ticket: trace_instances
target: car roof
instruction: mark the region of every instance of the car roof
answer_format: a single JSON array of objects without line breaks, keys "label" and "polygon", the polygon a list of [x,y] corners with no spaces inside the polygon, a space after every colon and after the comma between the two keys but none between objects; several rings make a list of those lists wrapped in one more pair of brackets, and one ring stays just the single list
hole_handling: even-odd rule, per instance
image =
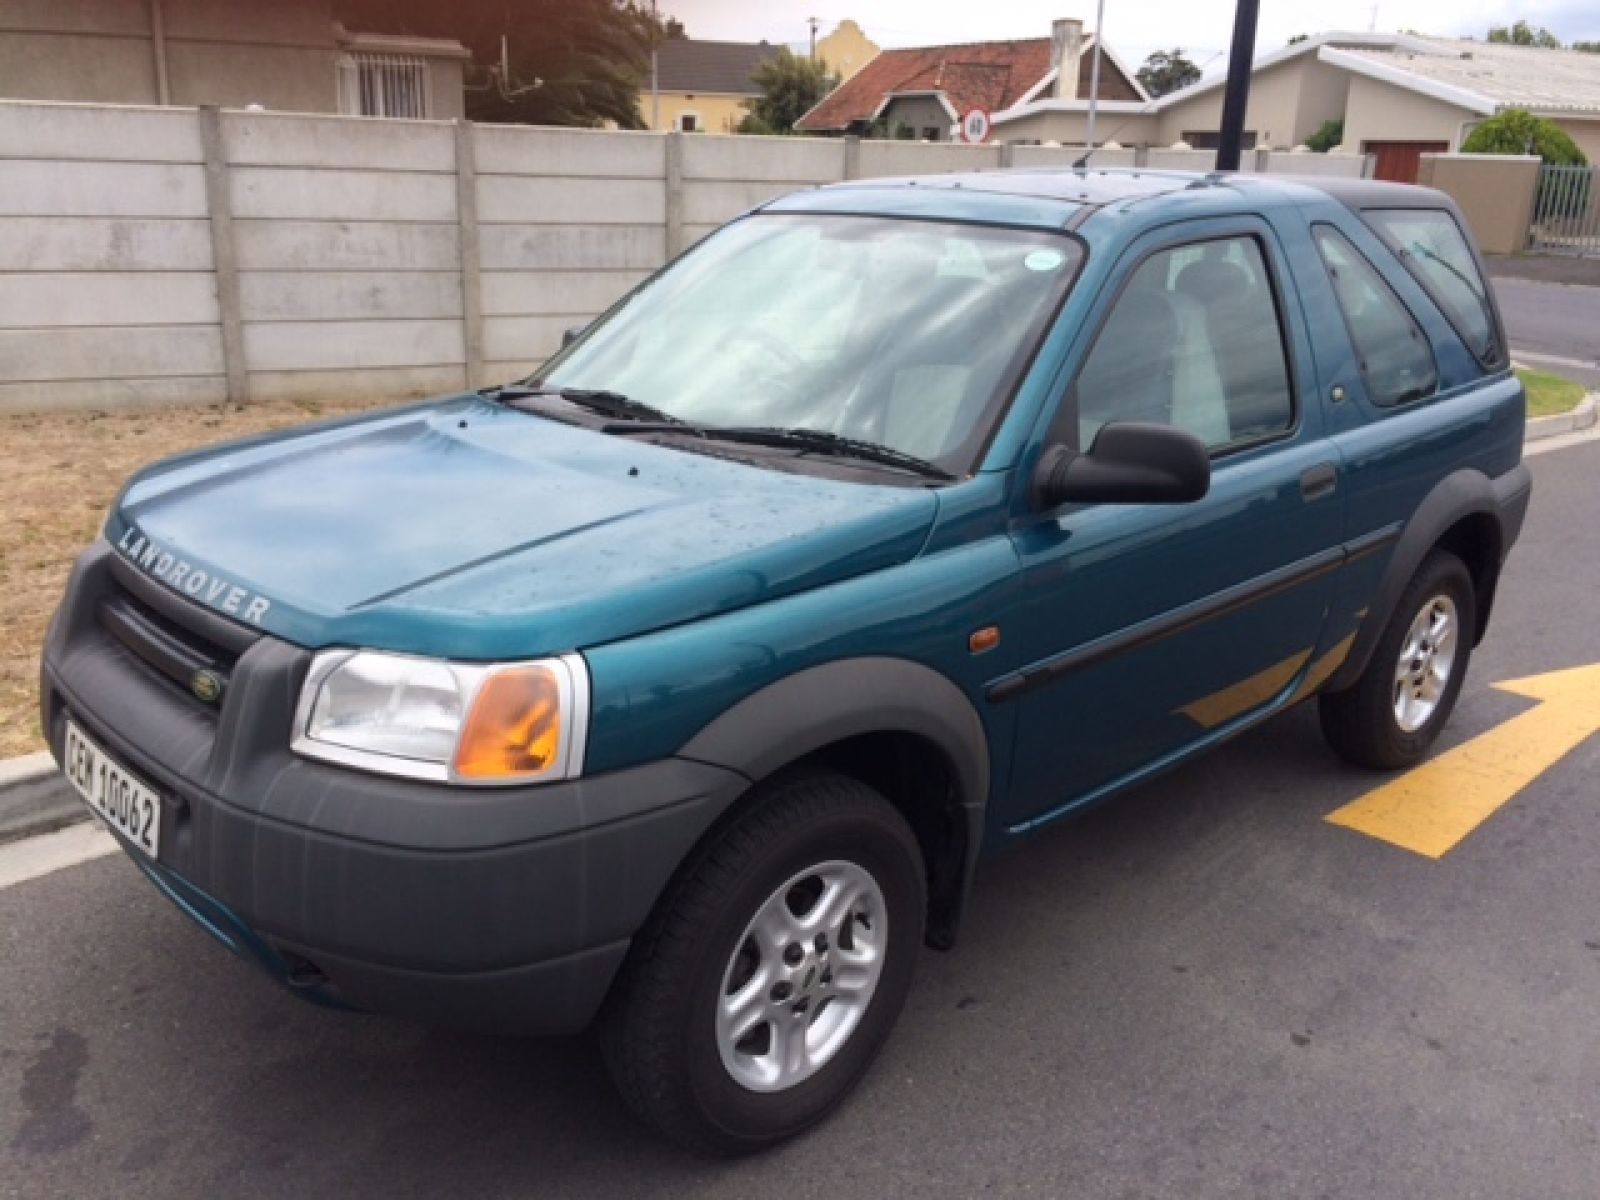
[{"label": "car roof", "polygon": [[766,211],[852,213],[984,221],[1059,229],[1079,226],[1100,210],[1124,212],[1135,209],[1152,216],[1175,209],[1221,212],[1330,197],[1352,208],[1449,206],[1444,196],[1430,189],[1377,181],[1226,173],[1200,173],[1138,169],[1017,168],[851,181],[791,194],[764,206]]}]

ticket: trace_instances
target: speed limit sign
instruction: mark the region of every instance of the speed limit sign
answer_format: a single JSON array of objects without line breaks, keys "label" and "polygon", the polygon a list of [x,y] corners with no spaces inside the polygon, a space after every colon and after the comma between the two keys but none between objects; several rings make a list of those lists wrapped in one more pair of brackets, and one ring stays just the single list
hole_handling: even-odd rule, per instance
[{"label": "speed limit sign", "polygon": [[962,140],[969,144],[979,144],[987,141],[991,132],[991,116],[985,109],[975,108],[968,111],[961,120],[960,131]]}]

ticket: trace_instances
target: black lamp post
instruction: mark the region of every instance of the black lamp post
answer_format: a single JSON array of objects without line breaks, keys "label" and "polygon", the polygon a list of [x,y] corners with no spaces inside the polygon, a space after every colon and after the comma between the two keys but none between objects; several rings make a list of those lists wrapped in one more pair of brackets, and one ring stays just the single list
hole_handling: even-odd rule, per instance
[{"label": "black lamp post", "polygon": [[1243,129],[1246,113],[1260,0],[1237,0],[1215,168],[1220,171],[1237,171],[1240,165]]}]

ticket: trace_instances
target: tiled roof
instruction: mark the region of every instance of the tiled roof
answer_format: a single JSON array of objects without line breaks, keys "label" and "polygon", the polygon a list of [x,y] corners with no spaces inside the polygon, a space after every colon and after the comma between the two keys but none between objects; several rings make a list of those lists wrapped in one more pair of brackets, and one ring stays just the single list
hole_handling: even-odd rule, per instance
[{"label": "tiled roof", "polygon": [[763,61],[778,54],[781,47],[764,42],[750,43],[685,39],[672,39],[662,43],[658,49],[657,62],[659,89],[670,92],[756,95],[760,91],[751,80],[752,74]]},{"label": "tiled roof", "polygon": [[1339,47],[1343,52],[1441,84],[1473,92],[1501,107],[1521,107],[1539,110],[1600,111],[1600,54],[1479,42],[1471,40],[1412,36],[1393,48]]},{"label": "tiled roof", "polygon": [[[943,91],[959,115],[975,107],[997,112],[1016,103],[1049,72],[1051,65],[1051,38],[1031,39],[883,50],[850,79],[843,83],[797,123],[797,128],[811,131],[846,130],[852,123],[871,120],[889,93]],[[1093,42],[1093,34],[1084,36],[1083,49],[1086,54]]]}]

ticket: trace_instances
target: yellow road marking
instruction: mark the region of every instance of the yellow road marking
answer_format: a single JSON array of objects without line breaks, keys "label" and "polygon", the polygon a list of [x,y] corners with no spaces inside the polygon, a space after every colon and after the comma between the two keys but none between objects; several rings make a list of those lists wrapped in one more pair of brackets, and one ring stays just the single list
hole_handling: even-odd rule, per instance
[{"label": "yellow road marking", "polygon": [[1600,667],[1600,663],[1497,684],[1499,689],[1541,701],[1539,705],[1420,766],[1328,815],[1327,820],[1433,859],[1440,858],[1507,802],[1600,728]]}]

